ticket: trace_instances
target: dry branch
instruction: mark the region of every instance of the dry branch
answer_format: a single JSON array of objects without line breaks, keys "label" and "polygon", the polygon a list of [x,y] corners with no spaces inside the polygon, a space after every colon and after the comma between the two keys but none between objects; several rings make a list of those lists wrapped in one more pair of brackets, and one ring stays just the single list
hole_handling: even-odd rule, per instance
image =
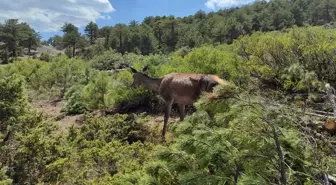
[{"label": "dry branch", "polygon": [[279,158],[279,162],[281,178],[280,181],[281,179],[281,184],[286,185],[287,183],[286,170],[286,166],[284,160],[284,156],[281,146],[279,138],[277,133],[276,132],[275,128],[273,126],[272,130],[273,134],[273,138],[275,142],[276,147],[278,156]]},{"label": "dry branch", "polygon": [[317,114],[321,114],[325,115],[334,116],[334,113],[332,112],[328,112],[317,110],[313,110],[313,112],[315,112]]},{"label": "dry branch", "polygon": [[327,95],[330,103],[333,109],[334,115],[336,118],[336,102],[335,89],[327,83],[325,86],[325,87],[327,91]]},{"label": "dry branch", "polygon": [[323,125],[324,129],[325,129],[330,132],[336,132],[336,117],[332,116],[323,115],[315,113],[307,112],[304,114],[311,116],[320,117],[318,118],[325,119],[325,122],[324,120]]},{"label": "dry branch", "polygon": [[329,182],[330,182],[335,185],[336,185],[336,177],[330,176],[332,175],[327,175],[328,177]]},{"label": "dry branch", "polygon": [[314,138],[318,138],[324,142],[331,150],[335,155],[336,153],[336,147],[331,144],[327,138],[325,138],[322,134],[318,133],[315,131],[309,128],[302,126],[301,127],[302,129],[309,133],[311,133],[316,137]]},{"label": "dry branch", "polygon": [[336,117],[332,116],[329,116],[315,113],[308,112],[304,113],[307,115],[314,116],[322,118],[325,118],[336,119]]}]

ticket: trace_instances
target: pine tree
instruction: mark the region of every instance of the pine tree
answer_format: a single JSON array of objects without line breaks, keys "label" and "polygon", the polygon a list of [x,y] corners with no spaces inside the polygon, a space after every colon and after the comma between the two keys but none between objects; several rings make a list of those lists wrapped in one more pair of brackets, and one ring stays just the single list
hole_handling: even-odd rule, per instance
[{"label": "pine tree", "polygon": [[98,35],[98,26],[95,22],[94,24],[92,21],[85,27],[85,30],[84,30],[86,34],[87,34],[90,39],[90,43],[91,45],[95,43],[93,42],[97,39]]},{"label": "pine tree", "polygon": [[61,28],[62,31],[64,32],[63,41],[65,47],[72,47],[72,57],[75,57],[76,48],[78,43],[80,39],[80,34],[77,27],[70,23],[65,23]]}]

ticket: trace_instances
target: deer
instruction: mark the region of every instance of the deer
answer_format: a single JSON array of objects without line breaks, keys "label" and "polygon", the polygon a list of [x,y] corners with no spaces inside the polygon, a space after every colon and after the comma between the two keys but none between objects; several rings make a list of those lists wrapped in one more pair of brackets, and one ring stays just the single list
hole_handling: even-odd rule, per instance
[{"label": "deer", "polygon": [[133,74],[133,82],[131,86],[132,88],[136,88],[140,86],[151,89],[161,96],[165,103],[165,107],[164,120],[162,132],[162,139],[165,140],[165,136],[167,131],[167,127],[168,121],[170,116],[173,103],[178,103],[180,121],[183,121],[185,116],[185,105],[193,105],[199,98],[202,92],[212,92],[215,86],[221,84],[225,81],[216,75],[208,74],[186,73],[170,73],[162,77],[158,78],[154,78],[147,75],[146,72],[149,66],[147,64],[142,70],[138,71],[132,67],[129,67]]}]

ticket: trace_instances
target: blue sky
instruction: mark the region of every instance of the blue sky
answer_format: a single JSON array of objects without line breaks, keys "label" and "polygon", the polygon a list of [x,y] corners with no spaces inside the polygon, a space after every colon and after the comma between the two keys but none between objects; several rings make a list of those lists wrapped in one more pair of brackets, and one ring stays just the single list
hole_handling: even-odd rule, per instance
[{"label": "blue sky", "polygon": [[131,20],[135,20],[141,23],[146,16],[154,16],[173,15],[179,17],[191,15],[195,13],[199,10],[203,10],[207,12],[213,11],[205,6],[205,1],[199,0],[138,0],[109,0],[112,4],[116,11],[110,14],[111,19],[107,20],[99,19],[95,22],[101,27],[107,25],[114,25],[118,23],[124,23],[128,24]]},{"label": "blue sky", "polygon": [[43,0],[0,0],[0,21],[2,22],[7,19],[16,18],[29,24],[42,35],[42,39],[46,39],[56,34],[63,35],[59,28],[66,22],[73,23],[83,32],[85,25],[91,21],[96,22],[100,28],[101,27],[108,25],[112,26],[118,23],[124,23],[128,24],[131,20],[135,20],[140,23],[146,16],[154,16],[173,15],[177,17],[192,15],[199,10],[204,10],[205,12],[216,11],[221,8],[227,8],[244,5],[252,2],[256,0],[55,0],[51,1]]}]

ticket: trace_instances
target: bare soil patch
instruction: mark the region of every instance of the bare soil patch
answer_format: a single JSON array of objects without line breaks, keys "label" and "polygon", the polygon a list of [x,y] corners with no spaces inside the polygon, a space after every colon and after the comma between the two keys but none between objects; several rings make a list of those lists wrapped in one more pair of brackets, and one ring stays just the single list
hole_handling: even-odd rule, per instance
[{"label": "bare soil patch", "polygon": [[[60,126],[61,130],[63,133],[67,133],[69,129],[72,125],[79,126],[83,123],[84,119],[84,115],[83,114],[77,115],[66,115],[65,113],[61,112],[63,105],[65,101],[40,100],[34,100],[31,104],[31,105],[44,115],[46,119],[54,121]],[[150,119],[148,123],[151,127],[159,133],[161,133],[163,128],[164,117],[164,113],[160,113],[152,114],[154,113],[150,113],[147,115],[151,118]],[[175,124],[180,124],[182,123],[178,120],[180,119],[177,112],[173,112],[169,118],[168,125]],[[172,133],[168,130],[166,136],[167,139],[173,137]],[[104,116],[104,113],[101,115],[99,111],[92,113],[93,114],[97,116]],[[110,114],[106,114],[105,116],[107,116]]]},{"label": "bare soil patch", "polygon": [[43,100],[39,100],[31,103],[34,108],[41,112],[49,119],[57,122],[62,130],[66,132],[73,124],[78,125],[82,123],[83,117],[83,115],[67,115],[61,111],[64,101],[57,101]]}]

